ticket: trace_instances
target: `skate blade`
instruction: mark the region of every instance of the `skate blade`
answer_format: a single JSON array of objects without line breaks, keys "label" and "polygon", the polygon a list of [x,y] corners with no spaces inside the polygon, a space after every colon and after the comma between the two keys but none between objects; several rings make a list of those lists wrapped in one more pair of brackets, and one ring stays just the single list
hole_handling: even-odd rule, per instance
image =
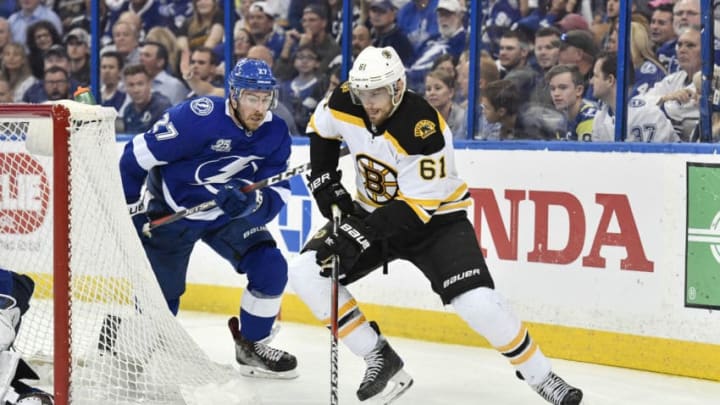
[{"label": "skate blade", "polygon": [[257,367],[245,365],[238,365],[236,366],[239,371],[241,375],[248,377],[256,378],[275,379],[281,379],[285,380],[297,378],[298,376],[297,370],[295,369],[282,372],[277,372],[269,370],[264,369]]},{"label": "skate blade", "polygon": [[385,389],[380,393],[368,399],[366,402],[371,404],[384,405],[388,405],[404,394],[412,385],[414,381],[412,377],[408,373],[401,369],[390,379]]}]

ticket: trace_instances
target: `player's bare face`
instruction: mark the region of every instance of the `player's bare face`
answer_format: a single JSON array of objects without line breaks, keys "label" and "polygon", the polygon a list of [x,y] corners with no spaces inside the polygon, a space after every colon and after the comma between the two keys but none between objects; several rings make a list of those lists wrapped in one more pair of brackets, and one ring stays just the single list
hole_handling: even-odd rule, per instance
[{"label": "player's bare face", "polygon": [[269,91],[243,91],[239,99],[237,112],[242,124],[247,130],[254,131],[262,124],[273,100],[273,93]]},{"label": "player's bare face", "polygon": [[391,96],[387,88],[377,88],[379,89],[361,90],[355,90],[354,92],[355,96],[359,99],[371,123],[376,126],[381,125],[390,115],[393,108]]}]

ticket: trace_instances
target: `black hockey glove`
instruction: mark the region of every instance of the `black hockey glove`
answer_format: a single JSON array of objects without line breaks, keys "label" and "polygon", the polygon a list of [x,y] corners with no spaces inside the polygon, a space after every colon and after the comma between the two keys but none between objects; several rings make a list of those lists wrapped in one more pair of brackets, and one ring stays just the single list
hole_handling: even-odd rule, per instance
[{"label": "black hockey glove", "polygon": [[323,216],[328,219],[332,218],[331,206],[335,203],[343,213],[348,214],[353,213],[353,204],[350,195],[340,182],[341,176],[341,171],[333,171],[331,172],[323,172],[314,176],[308,176],[308,187],[312,193],[315,199],[319,209]]},{"label": "black hockey glove", "polygon": [[[343,219],[339,225],[337,235],[329,235],[324,239],[323,243],[317,251],[316,256],[316,262],[321,266],[325,268],[330,264],[333,256],[337,255],[340,261],[340,271],[344,273],[351,269],[356,263],[360,255],[371,246],[371,243],[377,233],[361,219],[352,216],[348,216]],[[320,273],[324,276],[329,276],[330,272],[325,269]]]},{"label": "black hockey glove", "polygon": [[215,198],[218,207],[222,209],[226,214],[233,218],[237,218],[244,217],[253,213],[262,205],[263,198],[261,190],[255,190],[247,192],[241,191],[241,188],[249,183],[243,181],[231,180],[220,188]]}]

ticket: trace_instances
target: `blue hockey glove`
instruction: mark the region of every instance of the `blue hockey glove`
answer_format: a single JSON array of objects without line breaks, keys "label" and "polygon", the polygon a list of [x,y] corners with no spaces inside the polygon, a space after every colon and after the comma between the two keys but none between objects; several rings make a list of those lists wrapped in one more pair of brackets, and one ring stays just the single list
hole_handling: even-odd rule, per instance
[{"label": "blue hockey glove", "polygon": [[[340,270],[344,273],[351,269],[356,263],[362,253],[370,247],[373,239],[375,239],[375,231],[362,220],[356,217],[350,216],[346,216],[341,222],[338,227],[338,234],[334,235],[330,234],[324,239],[323,243],[318,249],[316,255],[316,262],[325,268],[331,261],[333,256],[337,255],[340,261]],[[324,275],[330,275],[325,269],[321,274]]]},{"label": "blue hockey glove", "polygon": [[223,210],[226,214],[233,218],[240,218],[251,214],[256,211],[262,205],[263,199],[262,193],[259,189],[248,192],[241,191],[241,188],[249,183],[235,180],[231,181],[222,186],[216,195],[215,200],[217,206]]},{"label": "blue hockey glove", "polygon": [[315,199],[319,209],[323,216],[328,219],[332,219],[331,205],[336,204],[344,214],[351,214],[353,211],[353,204],[350,195],[340,182],[342,172],[336,171],[331,172],[325,172],[312,176],[308,176],[308,187],[312,193]]}]

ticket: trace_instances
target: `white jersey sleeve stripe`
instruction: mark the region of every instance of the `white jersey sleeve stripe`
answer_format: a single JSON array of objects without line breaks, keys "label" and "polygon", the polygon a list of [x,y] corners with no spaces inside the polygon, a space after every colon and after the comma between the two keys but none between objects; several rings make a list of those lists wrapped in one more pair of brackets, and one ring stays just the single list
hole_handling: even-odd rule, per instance
[{"label": "white jersey sleeve stripe", "polygon": [[133,143],[133,152],[138,163],[144,170],[149,171],[152,167],[163,165],[167,163],[167,162],[157,160],[148,147],[144,137],[142,134],[134,137],[132,141]]}]

